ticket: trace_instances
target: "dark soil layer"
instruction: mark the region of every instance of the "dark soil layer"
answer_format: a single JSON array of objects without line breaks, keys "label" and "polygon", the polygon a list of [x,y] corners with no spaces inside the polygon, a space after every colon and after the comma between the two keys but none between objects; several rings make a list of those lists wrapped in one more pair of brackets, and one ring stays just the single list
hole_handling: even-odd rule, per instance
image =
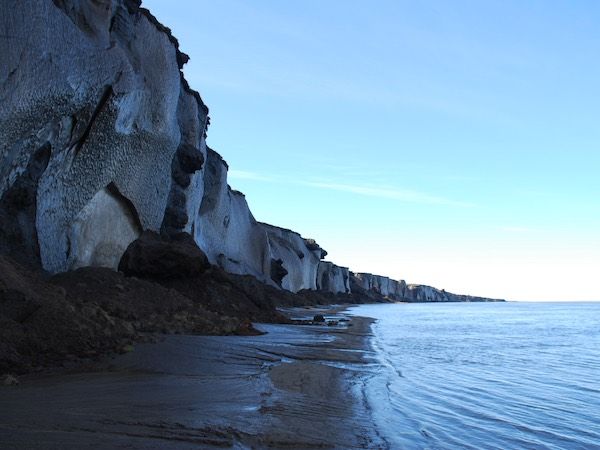
[{"label": "dark soil layer", "polygon": [[[95,358],[107,353],[128,351],[132,342],[148,339],[153,333],[222,334],[257,334],[250,322],[290,323],[289,319],[277,310],[277,306],[299,306],[386,300],[370,293],[336,295],[306,290],[295,294],[267,285],[250,276],[232,275],[206,263],[205,257],[197,247],[183,236],[168,239],[147,232],[140,239],[131,245],[121,261],[125,273],[102,268],[85,268],[53,276],[19,263],[7,256],[0,255],[0,373],[22,373],[61,365],[84,358]],[[156,272],[156,266],[161,266],[160,277]],[[187,267],[181,267],[182,260]]]}]

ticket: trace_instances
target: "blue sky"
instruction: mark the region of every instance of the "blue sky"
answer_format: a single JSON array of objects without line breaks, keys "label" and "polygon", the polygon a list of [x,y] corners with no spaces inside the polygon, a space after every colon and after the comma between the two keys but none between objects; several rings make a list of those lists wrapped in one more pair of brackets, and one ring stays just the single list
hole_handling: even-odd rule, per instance
[{"label": "blue sky", "polygon": [[374,1],[331,0],[275,1],[144,0],[144,5],[171,29],[190,58],[184,74],[210,107],[209,145],[223,155],[230,165],[230,185],[245,193],[256,219],[293,229],[316,240],[329,251],[329,259],[358,271],[367,271],[432,285],[451,291],[524,300],[600,300],[600,176],[600,3],[595,1]]}]

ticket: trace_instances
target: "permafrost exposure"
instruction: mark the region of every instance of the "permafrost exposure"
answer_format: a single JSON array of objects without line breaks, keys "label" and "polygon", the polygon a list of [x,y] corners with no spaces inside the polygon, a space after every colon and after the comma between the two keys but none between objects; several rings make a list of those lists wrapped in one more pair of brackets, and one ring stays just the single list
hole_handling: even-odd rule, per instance
[{"label": "permafrost exposure", "polygon": [[353,287],[397,300],[422,301],[459,301],[484,299],[454,295],[430,287],[414,285],[371,274],[352,274],[348,269],[322,260],[327,253],[314,242],[293,231],[256,221],[243,194],[232,189],[227,182],[228,166],[220,155],[205,145],[209,114],[198,93],[190,89],[180,70],[189,58],[178,49],[177,39],[135,0],[4,0],[0,5],[0,22],[7,35],[1,39],[0,92],[2,107],[0,111],[0,217],[3,249],[17,259],[38,261],[47,272],[56,273],[91,265],[116,269],[127,247],[147,229],[167,235],[188,232],[212,263],[233,274],[249,274],[266,283],[289,291],[318,290],[333,293],[350,293]]}]

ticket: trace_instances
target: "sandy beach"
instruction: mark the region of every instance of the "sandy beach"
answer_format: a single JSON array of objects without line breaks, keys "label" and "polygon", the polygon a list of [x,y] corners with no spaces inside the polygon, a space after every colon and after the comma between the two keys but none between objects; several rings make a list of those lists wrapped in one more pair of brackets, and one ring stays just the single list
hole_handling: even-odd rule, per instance
[{"label": "sandy beach", "polygon": [[257,325],[265,334],[257,337],[172,335],[162,336],[159,343],[137,345],[132,352],[101,361],[85,368],[51,375],[33,375],[22,378],[20,386],[0,387],[0,447],[40,449],[123,448],[179,449],[196,448],[387,448],[386,442],[378,435],[361,392],[375,362],[368,343],[372,319],[346,316],[340,309],[323,310],[312,308],[285,311],[293,318],[312,318],[315,313],[342,320],[337,326]]}]

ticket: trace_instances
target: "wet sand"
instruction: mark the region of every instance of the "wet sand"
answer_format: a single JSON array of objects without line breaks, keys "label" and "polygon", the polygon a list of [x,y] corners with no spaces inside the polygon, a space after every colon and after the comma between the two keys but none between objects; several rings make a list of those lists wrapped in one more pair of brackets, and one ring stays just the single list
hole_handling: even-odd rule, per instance
[{"label": "wet sand", "polygon": [[[180,449],[195,448],[341,448],[387,448],[387,444],[377,433],[361,388],[371,375],[375,362],[368,344],[371,318],[347,317],[351,320],[334,327],[322,326],[256,325],[268,334],[253,337],[171,335],[154,344],[140,344],[131,352],[97,364],[83,372],[24,377],[20,386],[0,388],[0,448],[57,449],[107,448]],[[338,310],[288,310],[294,318],[309,318],[318,313],[344,315]]]}]

